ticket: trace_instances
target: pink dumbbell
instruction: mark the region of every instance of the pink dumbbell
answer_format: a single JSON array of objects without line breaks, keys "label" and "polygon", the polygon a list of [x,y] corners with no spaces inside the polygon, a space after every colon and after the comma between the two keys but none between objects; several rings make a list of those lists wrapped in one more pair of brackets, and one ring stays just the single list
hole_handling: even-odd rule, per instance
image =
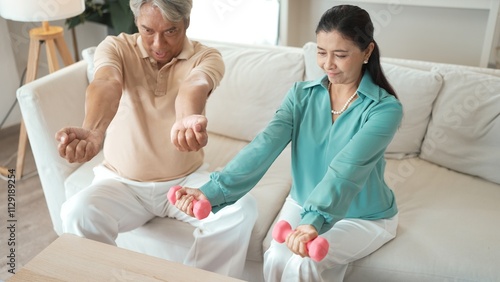
[{"label": "pink dumbbell", "polygon": [[[322,237],[318,237],[306,243],[307,252],[311,258],[315,261],[320,261],[327,255],[329,247],[328,241]],[[288,235],[292,230],[291,226],[286,220],[280,220],[275,226],[272,233],[273,238],[279,243],[283,243]]]},{"label": "pink dumbbell", "polygon": [[[205,218],[210,214],[211,210],[211,205],[209,201],[208,200],[204,200],[196,201],[198,200],[193,200],[193,213],[197,219],[201,219],[200,220]],[[177,200],[175,195],[176,191],[177,191],[182,188],[182,187],[178,185],[170,188],[169,193],[168,191],[167,197],[170,202],[175,205],[175,204]]]}]

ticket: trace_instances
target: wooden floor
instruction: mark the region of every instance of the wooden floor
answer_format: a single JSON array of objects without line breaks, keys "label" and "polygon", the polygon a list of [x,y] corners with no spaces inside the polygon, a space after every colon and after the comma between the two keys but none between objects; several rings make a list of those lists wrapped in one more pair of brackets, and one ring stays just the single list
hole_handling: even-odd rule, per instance
[{"label": "wooden floor", "polygon": [[[21,179],[17,179],[15,185],[15,196],[10,203],[15,203],[15,222],[9,222],[8,203],[8,182],[5,177],[0,178],[0,281],[5,280],[11,276],[9,272],[10,266],[7,264],[12,260],[6,257],[12,254],[15,256],[15,271],[19,270],[30,260],[57,238],[57,235],[53,229],[42,188],[40,182],[31,150],[28,145],[26,156],[24,171],[24,175]],[[0,130],[0,166],[14,169],[16,165],[17,148],[19,133],[19,125]],[[15,223],[15,229],[9,230],[10,225]],[[15,249],[11,253],[11,248]]]}]

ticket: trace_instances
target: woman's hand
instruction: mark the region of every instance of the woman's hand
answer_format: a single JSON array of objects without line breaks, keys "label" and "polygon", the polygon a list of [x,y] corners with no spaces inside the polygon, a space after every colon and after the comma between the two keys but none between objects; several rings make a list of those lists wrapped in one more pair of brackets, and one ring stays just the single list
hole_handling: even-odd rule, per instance
[{"label": "woman's hand", "polygon": [[195,217],[193,210],[194,203],[193,202],[194,200],[198,201],[203,200],[208,200],[206,196],[198,189],[186,187],[184,187],[180,189],[175,193],[176,200],[175,205],[177,208],[185,213],[190,216]]},{"label": "woman's hand", "polygon": [[311,225],[299,225],[296,229],[289,233],[286,238],[285,242],[288,248],[294,253],[303,257],[309,257],[307,250],[306,244],[318,236],[316,229]]},{"label": "woman's hand", "polygon": [[78,127],[66,127],[56,132],[55,139],[59,142],[58,147],[59,155],[64,158],[70,163],[75,163],[73,162],[82,163],[91,160],[101,150],[104,139],[104,134],[97,130],[90,130]]}]

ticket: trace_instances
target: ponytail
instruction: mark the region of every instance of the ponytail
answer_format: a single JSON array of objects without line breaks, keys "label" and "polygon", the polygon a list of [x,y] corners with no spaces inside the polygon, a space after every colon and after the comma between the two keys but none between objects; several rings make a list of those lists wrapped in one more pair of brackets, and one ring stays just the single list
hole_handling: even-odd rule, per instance
[{"label": "ponytail", "polygon": [[384,89],[390,94],[397,98],[396,93],[391,85],[387,79],[382,69],[380,61],[380,53],[378,45],[375,41],[371,41],[374,43],[374,48],[370,57],[367,64],[364,66],[364,70],[369,72],[375,84]]}]

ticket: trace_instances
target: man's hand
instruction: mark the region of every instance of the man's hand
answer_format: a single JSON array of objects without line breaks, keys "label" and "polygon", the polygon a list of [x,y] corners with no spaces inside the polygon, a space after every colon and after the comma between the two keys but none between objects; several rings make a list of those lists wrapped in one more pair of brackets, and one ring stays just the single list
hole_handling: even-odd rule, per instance
[{"label": "man's hand", "polygon": [[56,133],[55,138],[59,143],[58,146],[59,155],[64,158],[70,163],[76,162],[79,163],[90,161],[95,155],[97,155],[101,148],[104,140],[104,134],[96,130],[89,130],[77,127],[66,127]]},{"label": "man's hand", "polygon": [[182,152],[186,152],[197,151],[206,146],[208,141],[207,124],[208,122],[205,116],[201,115],[191,115],[175,122],[172,128],[171,133],[171,141],[178,150]]},{"label": "man's hand", "polygon": [[294,231],[290,232],[286,238],[285,242],[288,248],[294,253],[303,257],[309,257],[307,250],[306,244],[318,236],[316,229],[311,225],[299,225]]}]

